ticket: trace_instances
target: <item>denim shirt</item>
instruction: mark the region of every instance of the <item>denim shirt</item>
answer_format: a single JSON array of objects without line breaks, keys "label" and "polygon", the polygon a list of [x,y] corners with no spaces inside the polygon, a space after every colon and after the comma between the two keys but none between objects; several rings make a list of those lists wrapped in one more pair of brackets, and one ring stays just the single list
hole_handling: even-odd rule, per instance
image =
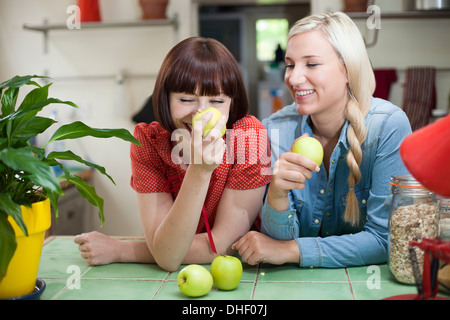
[{"label": "denim shirt", "polygon": [[[347,139],[348,120],[344,125],[338,142],[331,155],[328,180],[323,163],[318,173],[314,172],[311,179],[307,180],[303,190],[290,190],[289,195],[290,205],[288,211],[280,212],[274,209],[265,201],[262,212],[262,232],[273,238],[281,240],[295,240],[298,244],[300,256],[300,267],[325,267],[332,268],[385,263],[387,259],[389,206],[386,200],[389,195],[389,183],[392,176],[408,173],[399,155],[399,148],[405,137],[411,133],[410,123],[405,113],[388,101],[372,97],[370,110],[365,119],[367,136],[362,146],[361,180],[354,188],[359,203],[361,222],[357,227],[344,222],[344,216],[346,197],[349,188],[347,182],[349,171],[346,158],[349,147]],[[284,108],[263,121],[269,135],[272,155],[272,167],[281,154],[288,151],[296,138],[306,133],[313,137],[309,116],[303,116],[297,113],[295,103]]]}]

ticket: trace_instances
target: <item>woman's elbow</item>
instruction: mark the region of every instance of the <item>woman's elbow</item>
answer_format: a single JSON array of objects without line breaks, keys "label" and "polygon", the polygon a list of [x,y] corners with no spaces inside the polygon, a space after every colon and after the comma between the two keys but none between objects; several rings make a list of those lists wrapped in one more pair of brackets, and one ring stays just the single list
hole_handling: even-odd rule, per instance
[{"label": "woman's elbow", "polygon": [[166,261],[163,259],[155,259],[157,265],[162,269],[169,272],[174,272],[178,270],[181,264],[182,263],[179,263],[171,261]]},{"label": "woman's elbow", "polygon": [[180,266],[182,262],[181,260],[175,258],[173,254],[168,253],[167,250],[159,251],[161,250],[151,250],[155,263],[162,269],[169,272],[173,272],[177,270]]}]

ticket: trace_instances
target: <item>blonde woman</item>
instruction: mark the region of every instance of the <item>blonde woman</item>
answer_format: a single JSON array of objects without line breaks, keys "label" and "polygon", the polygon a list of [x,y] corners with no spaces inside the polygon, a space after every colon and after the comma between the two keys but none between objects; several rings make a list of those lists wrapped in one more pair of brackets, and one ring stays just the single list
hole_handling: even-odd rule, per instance
[{"label": "blonde woman", "polygon": [[[250,265],[263,261],[274,264],[293,262],[303,267],[342,267],[384,263],[387,255],[388,219],[388,206],[384,203],[389,193],[390,176],[407,173],[398,153],[399,145],[411,131],[409,122],[404,112],[390,102],[372,97],[375,86],[374,74],[360,32],[348,16],[338,12],[311,16],[298,21],[290,30],[285,58],[286,64],[285,81],[295,102],[263,121],[271,140],[273,172],[262,214],[262,233],[250,232],[233,245]],[[295,140],[304,135],[312,136],[320,141],[324,150],[324,160],[320,167],[310,160],[290,151]]]}]

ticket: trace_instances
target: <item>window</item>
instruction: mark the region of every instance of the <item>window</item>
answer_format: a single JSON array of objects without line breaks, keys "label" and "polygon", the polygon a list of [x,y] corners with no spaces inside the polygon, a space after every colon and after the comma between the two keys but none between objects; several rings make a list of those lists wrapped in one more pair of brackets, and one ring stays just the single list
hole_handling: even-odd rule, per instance
[{"label": "window", "polygon": [[261,19],[256,21],[256,42],[257,60],[262,62],[264,61],[271,62],[275,60],[276,56],[275,53],[279,45],[283,51],[286,49],[287,41],[287,37],[289,29],[289,24],[287,19]]}]

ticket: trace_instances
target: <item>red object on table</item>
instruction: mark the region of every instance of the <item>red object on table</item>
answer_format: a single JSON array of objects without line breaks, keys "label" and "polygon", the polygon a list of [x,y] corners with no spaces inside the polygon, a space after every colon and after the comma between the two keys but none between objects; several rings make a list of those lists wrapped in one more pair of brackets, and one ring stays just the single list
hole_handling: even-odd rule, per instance
[{"label": "red object on table", "polygon": [[78,6],[80,9],[80,21],[83,22],[97,22],[101,21],[101,17],[99,4],[98,0],[78,0]]},{"label": "red object on table", "polygon": [[420,242],[414,241],[409,241],[409,246],[415,246],[424,251],[424,258],[422,280],[422,290],[417,294],[407,294],[394,296],[384,299],[385,300],[449,300],[446,298],[437,296],[439,285],[437,274],[438,268],[434,268],[433,267],[432,260],[436,260],[435,267],[438,266],[438,260],[443,260],[446,264],[450,263],[450,241],[445,241],[437,238],[435,239],[423,238]]},{"label": "red object on table", "polygon": [[443,197],[450,197],[450,114],[446,117],[418,130],[406,137],[400,147],[400,155],[408,171],[427,189]]}]

